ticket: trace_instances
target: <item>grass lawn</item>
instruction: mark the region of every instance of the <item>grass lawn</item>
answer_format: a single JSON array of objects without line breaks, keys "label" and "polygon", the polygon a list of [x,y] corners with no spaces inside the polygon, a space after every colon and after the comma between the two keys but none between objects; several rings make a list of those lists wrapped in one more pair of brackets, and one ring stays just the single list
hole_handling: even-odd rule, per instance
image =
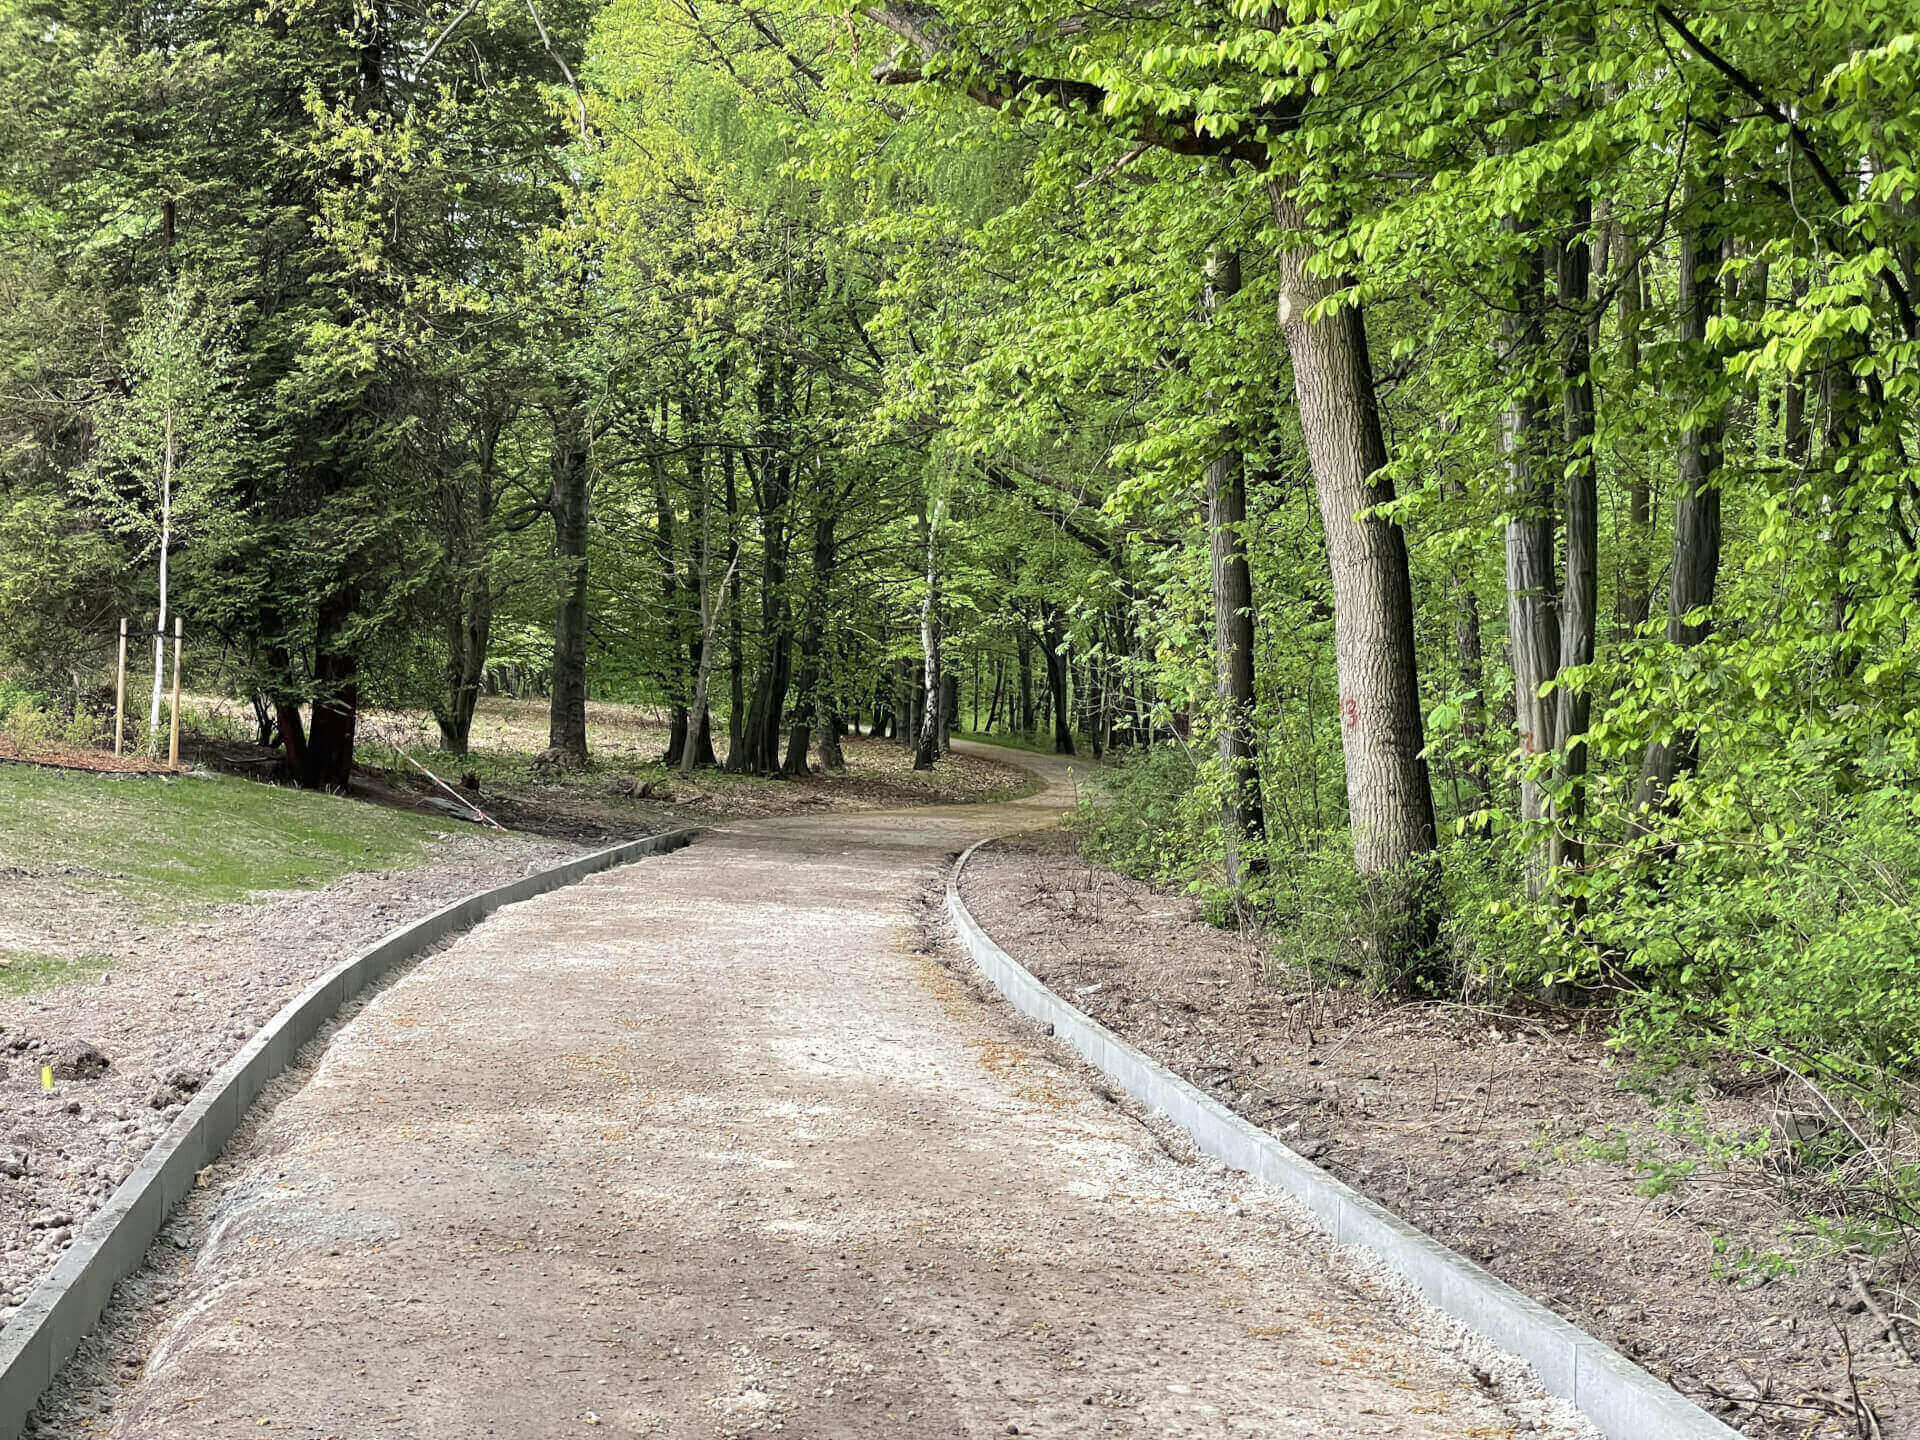
[{"label": "grass lawn", "polygon": [[112,778],[0,763],[0,869],[10,864],[32,872],[57,872],[65,883],[110,889],[152,913],[176,914],[183,905],[227,903],[259,890],[314,888],[350,871],[422,863],[445,824],[433,817],[231,778]]}]

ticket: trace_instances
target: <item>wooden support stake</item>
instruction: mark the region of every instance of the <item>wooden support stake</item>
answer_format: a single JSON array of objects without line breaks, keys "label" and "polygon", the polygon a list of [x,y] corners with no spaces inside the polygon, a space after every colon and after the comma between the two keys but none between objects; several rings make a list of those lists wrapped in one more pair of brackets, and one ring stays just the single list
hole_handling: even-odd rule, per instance
[{"label": "wooden support stake", "polygon": [[128,620],[123,617],[120,622],[116,688],[114,751],[116,757],[122,756],[124,747],[124,712],[128,639]]},{"label": "wooden support stake", "polygon": [[180,730],[181,667],[183,632],[182,618],[177,613],[174,619],[174,639],[172,685],[171,726],[169,757],[169,765],[177,767],[179,763]]}]

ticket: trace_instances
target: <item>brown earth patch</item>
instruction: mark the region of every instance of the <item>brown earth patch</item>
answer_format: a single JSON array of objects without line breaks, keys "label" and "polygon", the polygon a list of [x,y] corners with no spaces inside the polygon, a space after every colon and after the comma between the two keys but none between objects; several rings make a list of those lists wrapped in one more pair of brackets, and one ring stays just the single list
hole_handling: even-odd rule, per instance
[{"label": "brown earth patch", "polygon": [[[1063,832],[1040,832],[997,842],[975,855],[962,880],[965,903],[996,941],[1059,994],[1345,1181],[1616,1347],[1752,1437],[1920,1436],[1920,1378],[1855,1293],[1843,1260],[1808,1263],[1784,1276],[1726,1264],[1746,1251],[1769,1251],[1796,1217],[1761,1164],[1736,1157],[1709,1164],[1703,1148],[1662,1129],[1663,1107],[1630,1060],[1606,1044],[1604,1017],[1591,1013],[1369,1002],[1348,992],[1290,988],[1261,982],[1259,942],[1208,926],[1193,901],[1086,862]],[[1780,1098],[1766,1088],[1728,1094],[1698,1076],[1696,1116],[1707,1133],[1756,1133],[1768,1128]],[[1624,1154],[1699,1165],[1663,1192]]]},{"label": "brown earth patch", "polygon": [[[0,1003],[0,1324],[6,1319],[178,1113],[193,1091],[291,997],[327,969],[391,930],[472,892],[506,883],[577,853],[571,847],[523,836],[449,835],[433,863],[414,869],[350,874],[321,890],[277,894],[199,912],[189,924],[153,923],[128,907],[50,880],[15,874],[0,897],[0,921],[51,929],[69,954],[101,957],[94,973]],[[43,1089],[43,1071],[83,1044],[99,1048],[108,1064],[91,1078],[55,1078],[51,1091]]]}]

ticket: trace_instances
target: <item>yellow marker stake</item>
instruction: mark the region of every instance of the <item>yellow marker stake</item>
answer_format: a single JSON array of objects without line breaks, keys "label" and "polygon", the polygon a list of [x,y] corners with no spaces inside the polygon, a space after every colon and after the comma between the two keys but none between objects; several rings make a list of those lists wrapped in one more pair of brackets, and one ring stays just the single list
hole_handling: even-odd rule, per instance
[{"label": "yellow marker stake", "polygon": [[42,1072],[43,1092],[50,1093],[54,1090],[53,1074],[51,1065],[43,1065]]}]

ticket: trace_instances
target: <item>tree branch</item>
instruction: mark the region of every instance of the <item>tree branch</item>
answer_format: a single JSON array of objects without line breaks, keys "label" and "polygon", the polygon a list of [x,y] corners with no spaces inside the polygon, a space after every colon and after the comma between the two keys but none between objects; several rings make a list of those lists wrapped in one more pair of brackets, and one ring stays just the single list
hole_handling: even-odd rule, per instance
[{"label": "tree branch", "polygon": [[[986,79],[968,79],[964,91],[979,104],[1002,111],[1020,99],[1033,97],[1104,120],[1108,90],[1088,82],[1057,77],[1034,76],[1000,66]],[[1203,133],[1197,116],[1165,116],[1142,114],[1130,117],[1140,142],[1175,153],[1241,160],[1264,170],[1269,159],[1266,143],[1252,137]],[[957,61],[955,46],[936,13],[921,5],[865,6],[857,13],[901,37],[919,55],[921,63]],[[890,85],[915,84],[927,79],[923,68],[902,68],[894,59],[870,72],[878,83]],[[1299,119],[1299,106],[1290,102],[1267,117],[1288,129]]]}]

